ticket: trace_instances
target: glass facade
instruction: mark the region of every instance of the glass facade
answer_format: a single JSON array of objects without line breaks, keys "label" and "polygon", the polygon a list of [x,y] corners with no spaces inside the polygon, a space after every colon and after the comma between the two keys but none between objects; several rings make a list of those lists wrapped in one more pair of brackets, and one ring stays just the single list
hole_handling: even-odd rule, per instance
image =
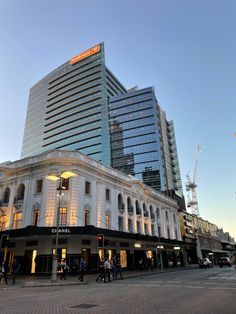
[{"label": "glass facade", "polygon": [[28,157],[52,149],[78,150],[102,162],[107,165],[111,165],[110,154],[109,121],[108,114],[108,97],[124,93],[127,91],[105,65],[104,49],[104,45],[100,43],[98,51],[87,57],[78,58],[79,62],[71,63],[70,60],[49,74],[31,88],[25,126],[21,157]]},{"label": "glass facade", "polygon": [[165,113],[160,107],[155,96],[154,89],[152,87],[144,89],[132,91],[122,95],[111,97],[109,101],[110,132],[111,144],[111,157],[112,167],[126,173],[134,176],[141,180],[146,184],[157,190],[162,191],[174,189],[182,194],[182,188],[180,176],[174,132],[173,123],[166,120]]}]

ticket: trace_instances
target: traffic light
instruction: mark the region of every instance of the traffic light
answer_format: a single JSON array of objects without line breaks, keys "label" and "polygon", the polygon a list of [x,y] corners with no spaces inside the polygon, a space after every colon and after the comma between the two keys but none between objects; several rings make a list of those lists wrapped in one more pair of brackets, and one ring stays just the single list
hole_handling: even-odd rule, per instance
[{"label": "traffic light", "polygon": [[6,248],[4,247],[8,246],[9,238],[8,234],[2,234],[1,239],[1,248]]},{"label": "traffic light", "polygon": [[103,248],[104,246],[104,235],[103,234],[99,234],[97,237],[97,244],[98,248]]}]

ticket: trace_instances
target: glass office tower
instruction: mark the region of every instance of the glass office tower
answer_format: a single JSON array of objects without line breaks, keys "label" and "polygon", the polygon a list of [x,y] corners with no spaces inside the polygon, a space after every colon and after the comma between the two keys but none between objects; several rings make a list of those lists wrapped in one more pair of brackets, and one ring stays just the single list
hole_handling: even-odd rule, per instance
[{"label": "glass office tower", "polygon": [[154,89],[151,87],[132,91],[122,95],[115,96],[109,99],[110,132],[111,134],[111,161],[113,167],[123,172],[134,176],[141,180],[146,184],[159,191],[169,191],[173,190],[182,197],[182,188],[173,123],[172,121],[167,121],[165,113],[161,108],[158,103],[155,96]]},{"label": "glass office tower", "polygon": [[109,121],[108,114],[108,98],[126,92],[124,87],[105,65],[104,45],[101,43],[81,53],[53,71],[33,86],[30,91],[21,156],[22,158],[38,154],[51,149],[77,150],[107,165],[111,165],[110,148]]}]

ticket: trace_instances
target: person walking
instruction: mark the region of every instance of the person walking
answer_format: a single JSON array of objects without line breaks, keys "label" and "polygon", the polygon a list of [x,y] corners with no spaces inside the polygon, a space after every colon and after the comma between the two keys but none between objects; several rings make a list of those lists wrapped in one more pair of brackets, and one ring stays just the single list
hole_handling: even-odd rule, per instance
[{"label": "person walking", "polygon": [[111,266],[110,262],[108,258],[105,258],[104,267],[105,271],[105,275],[107,275],[108,281],[109,282],[111,282],[110,274],[110,270]]},{"label": "person walking", "polygon": [[85,264],[84,258],[83,260],[83,257],[81,257],[79,267],[80,274],[79,279],[80,281],[84,281],[84,278],[83,280],[84,276]]},{"label": "person walking", "polygon": [[7,278],[7,264],[4,262],[2,262],[1,270],[0,281],[1,283],[2,279],[3,278],[5,282],[5,286],[7,286],[8,283]]},{"label": "person walking", "polygon": [[18,263],[16,259],[14,259],[12,266],[12,285],[16,284],[15,283],[16,274],[17,274],[20,268],[20,264]]},{"label": "person walking", "polygon": [[104,283],[106,283],[106,279],[105,268],[104,264],[105,262],[104,260],[100,260],[99,265],[99,274],[97,278],[96,277],[96,282],[104,280]]},{"label": "person walking", "polygon": [[62,280],[62,279],[66,280],[67,278],[66,279],[67,270],[69,270],[69,267],[67,265],[65,260],[63,259],[62,258],[61,265],[61,269],[62,271],[60,279]]},{"label": "person walking", "polygon": [[120,261],[120,259],[117,255],[115,260],[116,266],[115,264],[116,268],[116,272],[115,277],[116,280],[118,275],[119,275],[121,280],[122,278],[123,280],[122,273],[122,269]]}]

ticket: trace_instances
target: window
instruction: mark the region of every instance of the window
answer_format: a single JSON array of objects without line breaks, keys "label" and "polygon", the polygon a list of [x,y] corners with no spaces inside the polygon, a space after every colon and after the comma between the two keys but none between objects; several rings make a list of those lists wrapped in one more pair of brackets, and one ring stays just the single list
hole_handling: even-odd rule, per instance
[{"label": "window", "polygon": [[175,239],[178,239],[178,233],[176,228],[175,231]]},{"label": "window", "polygon": [[110,215],[107,214],[105,217],[105,219],[106,229],[110,229]]},{"label": "window", "polygon": [[33,221],[32,222],[33,226],[37,226],[39,219],[39,209],[37,209],[33,211]]},{"label": "window", "polygon": [[122,268],[125,267],[123,268],[127,267],[127,251],[125,250],[120,250],[120,263]]},{"label": "window", "polygon": [[153,237],[155,234],[155,228],[153,223],[151,226],[151,233]]},{"label": "window", "polygon": [[91,194],[91,190],[90,192],[91,189],[91,185],[90,182],[86,181],[85,184],[85,194],[90,195]]},{"label": "window", "polygon": [[0,231],[2,231],[6,229],[7,220],[7,216],[1,216],[0,219]]},{"label": "window", "polygon": [[20,184],[17,191],[17,200],[23,200],[24,198],[25,188],[24,184]]},{"label": "window", "polygon": [[106,189],[106,201],[110,201],[110,190],[108,189]]},{"label": "window", "polygon": [[123,202],[123,198],[121,193],[119,193],[118,198],[118,209],[124,210],[125,208],[125,206]]},{"label": "window", "polygon": [[129,232],[133,232],[133,223],[132,219],[128,219],[128,228]]},{"label": "window", "polygon": [[144,226],[145,234],[148,235],[148,226],[145,222]]},{"label": "window", "polygon": [[15,213],[14,216],[13,225],[13,229],[16,229],[21,228],[22,220],[22,214],[21,212],[19,213]]},{"label": "window", "polygon": [[4,203],[8,203],[9,202],[10,194],[10,189],[11,188],[7,187],[4,192],[3,201]]},{"label": "window", "polygon": [[41,193],[42,191],[43,180],[41,179],[42,180],[37,180],[36,185],[36,193]]},{"label": "window", "polygon": [[174,223],[176,223],[176,215],[174,213],[173,216]]},{"label": "window", "polygon": [[169,220],[168,211],[166,211],[166,220],[168,221]]},{"label": "window", "polygon": [[129,196],[127,199],[127,204],[128,212],[133,213],[133,206],[131,200],[131,199]]},{"label": "window", "polygon": [[170,236],[170,231],[168,227],[167,229],[167,237],[169,240]]},{"label": "window", "polygon": [[59,225],[66,225],[67,223],[67,208],[65,207],[61,207],[59,211]]},{"label": "window", "polygon": [[118,225],[119,231],[123,231],[123,226],[124,228],[123,223],[123,217],[119,217],[118,220]]},{"label": "window", "polygon": [[85,226],[88,225],[89,225],[89,212],[90,211],[86,210],[84,212],[84,222]]},{"label": "window", "polygon": [[141,224],[138,220],[137,223],[137,233],[141,233]]}]

